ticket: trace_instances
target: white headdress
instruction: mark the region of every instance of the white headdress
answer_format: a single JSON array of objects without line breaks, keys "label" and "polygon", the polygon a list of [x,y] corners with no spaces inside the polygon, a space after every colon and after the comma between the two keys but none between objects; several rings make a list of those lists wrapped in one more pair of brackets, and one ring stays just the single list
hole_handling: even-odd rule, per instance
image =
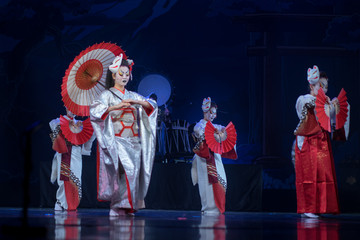
[{"label": "white headdress", "polygon": [[[123,59],[123,55],[122,53],[118,56],[116,56],[112,63],[109,67],[109,69],[112,73],[116,73],[120,67]],[[130,72],[131,74],[132,68],[132,67],[134,64],[133,60],[129,59],[126,59],[127,62],[129,66]]]},{"label": "white headdress", "polygon": [[315,64],[312,69],[310,68],[308,68],[307,75],[307,79],[310,84],[315,84],[319,81],[320,73],[318,68]]},{"label": "white headdress", "polygon": [[211,99],[209,96],[208,98],[204,98],[203,100],[202,107],[203,112],[208,112],[210,109],[211,103]]},{"label": "white headdress", "polygon": [[112,73],[116,73],[121,65],[122,60],[123,58],[123,54],[118,55],[120,56],[116,56],[112,63],[109,67],[109,69]]}]

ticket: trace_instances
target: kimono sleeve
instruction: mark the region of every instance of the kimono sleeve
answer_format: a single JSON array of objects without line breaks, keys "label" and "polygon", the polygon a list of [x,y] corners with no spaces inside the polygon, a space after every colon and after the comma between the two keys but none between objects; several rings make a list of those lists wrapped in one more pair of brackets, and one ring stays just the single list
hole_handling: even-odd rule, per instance
[{"label": "kimono sleeve", "polygon": [[90,106],[90,115],[91,123],[93,127],[99,146],[103,149],[107,149],[114,144],[114,131],[112,122],[110,116],[106,112],[108,108],[111,104],[112,99],[109,91],[103,91],[100,95]]},{"label": "kimono sleeve", "polygon": [[94,141],[96,137],[95,132],[90,139],[85,143],[82,145],[82,149],[81,151],[82,155],[85,155],[90,156],[91,154],[91,150],[93,142]]},{"label": "kimono sleeve", "polygon": [[54,131],[59,124],[60,126],[60,119],[58,118],[54,119],[53,120],[49,122],[49,125],[51,129],[51,131]]}]

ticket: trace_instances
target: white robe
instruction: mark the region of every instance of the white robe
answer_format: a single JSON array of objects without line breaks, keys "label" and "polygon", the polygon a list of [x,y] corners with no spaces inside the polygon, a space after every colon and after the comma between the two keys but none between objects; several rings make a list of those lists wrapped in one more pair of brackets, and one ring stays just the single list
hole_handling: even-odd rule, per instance
[{"label": "white robe", "polygon": [[[103,91],[98,98],[90,105],[90,112],[91,122],[98,140],[99,147],[98,184],[98,200],[111,201],[111,208],[141,209],[145,207],[144,199],[148,190],[155,153],[156,133],[157,103],[151,99],[146,99],[142,96],[136,93],[127,90],[123,93],[115,88],[111,88],[112,93],[108,90]],[[113,111],[106,115],[105,113],[108,107],[119,104],[121,101],[118,97],[122,99],[130,99],[146,101],[152,105],[153,111],[148,115],[141,106],[137,106],[120,110]],[[125,174],[121,171],[124,170]]]}]

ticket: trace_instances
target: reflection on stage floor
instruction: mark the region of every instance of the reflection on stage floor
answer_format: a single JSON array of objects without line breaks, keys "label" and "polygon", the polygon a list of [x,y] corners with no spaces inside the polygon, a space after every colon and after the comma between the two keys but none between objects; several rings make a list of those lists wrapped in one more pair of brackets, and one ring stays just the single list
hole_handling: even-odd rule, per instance
[{"label": "reflection on stage floor", "polygon": [[[301,218],[299,214],[291,213],[236,212],[227,212],[223,215],[218,216],[208,215],[203,215],[198,211],[174,211],[152,210],[141,210],[133,217],[128,216],[109,218],[107,209],[80,209],[76,212],[55,212],[51,209],[29,209],[26,223],[22,221],[22,209],[1,208],[0,213],[1,230],[0,239],[171,239],[249,239],[296,239],[300,240],[311,239],[327,240],[350,239],[357,239],[360,234],[360,214],[326,215],[319,219]],[[29,227],[22,227],[24,223]]]}]

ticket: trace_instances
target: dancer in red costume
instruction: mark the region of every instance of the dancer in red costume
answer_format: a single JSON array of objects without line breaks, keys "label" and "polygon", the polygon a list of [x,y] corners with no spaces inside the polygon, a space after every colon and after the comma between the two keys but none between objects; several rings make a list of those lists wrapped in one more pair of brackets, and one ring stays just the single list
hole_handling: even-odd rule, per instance
[{"label": "dancer in red costume", "polygon": [[339,101],[336,97],[332,101],[323,93],[327,91],[327,77],[320,78],[320,71],[316,65],[312,69],[308,68],[308,79],[310,90],[310,94],[303,95],[298,98],[296,104],[296,110],[300,121],[294,133],[296,135],[295,158],[296,185],[297,199],[297,212],[302,214],[307,217],[316,218],[320,216],[317,214],[331,213],[335,214],[339,213],[339,206],[337,185],[334,164],[329,135],[325,129],[332,131],[325,126],[320,124],[320,111],[316,111],[317,98],[323,97],[325,103],[322,109],[326,114],[330,124],[330,118],[333,122],[338,117],[332,117],[338,113]]}]

